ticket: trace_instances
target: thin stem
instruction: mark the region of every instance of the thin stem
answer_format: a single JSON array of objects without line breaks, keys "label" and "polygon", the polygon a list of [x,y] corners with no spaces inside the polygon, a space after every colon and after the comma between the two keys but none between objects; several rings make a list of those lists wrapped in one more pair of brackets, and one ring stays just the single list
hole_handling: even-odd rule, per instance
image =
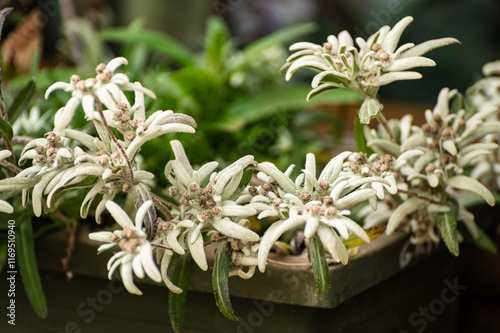
[{"label": "thin stem", "polygon": [[103,113],[102,106],[99,100],[96,99],[95,104],[98,113],[99,113],[101,120],[109,135],[119,150],[123,157],[126,161],[128,168],[128,175],[132,183],[135,183],[134,176],[131,163],[124,149],[120,144],[117,139],[114,135],[109,126],[107,122]]},{"label": "thin stem", "polygon": [[159,201],[157,196],[153,195],[152,198],[156,208],[162,212],[162,213],[168,221],[172,220],[173,218],[166,206],[165,206]]},{"label": "thin stem", "polygon": [[417,193],[405,190],[399,189],[398,188],[398,193],[400,193],[415,197],[422,200],[438,205],[440,205],[444,206],[444,204],[443,203],[438,201],[421,195]]},{"label": "thin stem", "polygon": [[379,122],[384,128],[388,134],[391,141],[391,142],[395,142],[395,138],[394,134],[387,121],[385,117],[381,111],[379,111],[376,117]]},{"label": "thin stem", "polygon": [[14,164],[10,162],[8,162],[4,160],[0,160],[0,166],[1,166],[5,168],[11,172],[15,174],[17,174],[21,172],[22,170]]},{"label": "thin stem", "polygon": [[160,202],[165,205],[170,207],[171,208],[179,211],[180,210],[179,207],[168,201],[153,193],[152,192],[153,197]]},{"label": "thin stem", "polygon": [[[27,144],[34,139],[34,138],[26,136],[14,136],[12,139],[12,144],[16,144],[25,145]],[[0,143],[1,145],[5,144],[5,140],[2,138],[0,138]]]}]

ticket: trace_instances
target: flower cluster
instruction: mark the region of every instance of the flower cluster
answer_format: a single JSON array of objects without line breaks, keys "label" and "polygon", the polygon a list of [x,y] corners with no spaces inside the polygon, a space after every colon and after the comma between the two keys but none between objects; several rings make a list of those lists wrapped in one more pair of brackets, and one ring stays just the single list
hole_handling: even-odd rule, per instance
[{"label": "flower cluster", "polygon": [[352,38],[348,31],[342,31],[338,36],[330,35],[322,46],[307,42],[301,42],[294,44],[290,47],[290,51],[297,51],[289,57],[282,69],[287,69],[286,77],[288,81],[298,69],[307,67],[319,72],[312,81],[312,91],[307,95],[308,100],[318,94],[326,91],[344,87],[350,88],[360,93],[366,99],[359,112],[361,122],[367,124],[383,107],[375,98],[379,88],[395,81],[417,79],[423,77],[417,72],[407,70],[417,67],[424,67],[435,66],[435,61],[421,56],[433,49],[458,42],[455,38],[443,38],[427,41],[417,45],[410,43],[397,47],[401,36],[405,28],[413,21],[413,17],[405,17],[392,28],[384,26],[366,40],[359,37],[356,39],[357,49]]},{"label": "flower cluster", "polygon": [[[440,92],[435,109],[425,111],[426,122],[421,126],[412,126],[411,117],[407,116],[397,123],[397,132],[401,134],[396,143],[383,138],[383,128],[379,132],[365,130],[369,147],[379,154],[389,153],[395,156],[401,156],[411,151],[419,151],[400,170],[397,181],[400,190],[399,197],[394,197],[388,202],[383,203],[384,207],[369,218],[369,225],[389,219],[386,232],[390,235],[402,222],[408,224],[413,232],[413,242],[418,243],[425,241],[439,242],[435,228],[442,229],[443,214],[451,214],[454,219],[451,235],[454,245],[458,236],[456,229],[456,220],[463,222],[473,237],[477,236],[477,228],[470,213],[456,201],[454,191],[459,190],[471,191],[481,196],[489,205],[494,205],[495,201],[492,195],[485,186],[472,177],[466,175],[467,168],[475,167],[482,157],[490,154],[492,149],[498,149],[498,144],[492,143],[476,142],[489,134],[498,132],[500,122],[484,122],[493,113],[491,108],[483,109],[466,119],[464,109],[450,110],[450,101],[457,96],[457,91],[444,88]],[[452,247],[441,229],[441,235],[452,252],[458,255],[458,245]],[[362,215],[368,215],[368,209]],[[413,196],[408,198],[408,192]]]}]

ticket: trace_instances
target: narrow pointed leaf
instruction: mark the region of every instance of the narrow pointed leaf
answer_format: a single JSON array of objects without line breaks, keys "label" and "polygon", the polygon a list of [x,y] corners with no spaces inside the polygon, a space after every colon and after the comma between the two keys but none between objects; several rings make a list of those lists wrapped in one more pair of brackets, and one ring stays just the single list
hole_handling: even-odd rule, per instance
[{"label": "narrow pointed leaf", "polygon": [[321,295],[325,294],[330,288],[330,274],[328,265],[325,258],[324,247],[318,236],[314,236],[310,238],[309,249],[309,257],[312,267],[316,283],[316,294]]},{"label": "narrow pointed leaf", "polygon": [[232,252],[230,243],[226,240],[218,246],[215,256],[212,280],[213,282],[213,287],[216,303],[221,313],[227,318],[234,321],[238,321],[238,318],[235,313],[230,300],[228,282],[231,263],[231,256]]},{"label": "narrow pointed leaf", "polygon": [[437,224],[440,230],[441,236],[445,244],[449,250],[454,256],[458,256],[459,252],[459,248],[457,232],[457,227],[458,205],[456,202],[451,202],[451,208],[449,212],[442,213],[438,214]]},{"label": "narrow pointed leaf", "polygon": [[473,192],[479,195],[491,206],[495,206],[495,199],[491,192],[481,183],[477,180],[467,176],[458,175],[448,180],[448,185],[456,189],[464,190]]},{"label": "narrow pointed leaf", "polygon": [[172,276],[171,280],[176,286],[180,287],[184,291],[181,293],[175,293],[169,290],[169,314],[172,327],[175,332],[179,332],[182,326],[186,300],[188,291],[188,287],[191,275],[191,270],[192,266],[191,263],[192,259],[190,254],[185,254],[177,264],[174,272]]},{"label": "narrow pointed leaf", "polygon": [[26,293],[34,311],[41,317],[44,318],[47,314],[47,309],[45,297],[42,287],[40,277],[38,271],[34,248],[34,242],[31,222],[29,219],[17,226],[16,241],[16,247],[17,251],[16,256],[20,272]]}]

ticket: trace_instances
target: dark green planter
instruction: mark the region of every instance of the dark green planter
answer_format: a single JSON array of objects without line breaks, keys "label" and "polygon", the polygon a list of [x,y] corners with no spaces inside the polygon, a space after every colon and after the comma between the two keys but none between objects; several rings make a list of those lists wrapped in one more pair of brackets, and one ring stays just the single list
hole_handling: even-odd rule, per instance
[{"label": "dark green planter", "polygon": [[[347,266],[337,265],[331,267],[332,289],[324,296],[316,296],[314,278],[309,268],[287,268],[269,265],[264,275],[258,271],[250,281],[232,277],[230,284],[233,305],[241,321],[233,322],[219,314],[212,293],[211,270],[204,272],[195,268],[190,286],[185,317],[185,332],[364,332],[417,332],[425,327],[425,332],[455,332],[459,299],[449,287],[459,283],[460,260],[453,257],[440,247],[429,252],[407,246],[407,235],[395,234],[389,237],[381,236],[370,244],[361,246],[358,255],[352,258]],[[166,287],[147,281],[139,286],[144,296],[132,295],[125,291],[119,281],[106,280],[106,265],[109,255],[96,255],[97,244],[87,240],[87,230],[79,234],[70,266],[76,277],[68,283],[61,269],[60,259],[65,256],[65,232],[49,234],[38,241],[37,254],[50,315],[45,319],[36,318],[24,294],[17,294],[17,324],[15,328],[6,325],[6,321],[0,322],[0,332],[94,332],[171,332],[168,314],[168,291]],[[304,262],[304,258],[283,257],[274,259],[289,262]],[[0,290],[6,290],[6,279],[0,281]],[[22,291],[21,281],[18,281],[18,292]]]}]

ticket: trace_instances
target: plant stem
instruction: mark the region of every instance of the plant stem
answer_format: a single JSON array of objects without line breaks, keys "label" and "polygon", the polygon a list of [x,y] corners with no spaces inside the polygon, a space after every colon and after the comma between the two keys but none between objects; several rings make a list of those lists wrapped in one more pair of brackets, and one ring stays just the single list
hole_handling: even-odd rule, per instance
[{"label": "plant stem", "polygon": [[95,105],[98,113],[99,113],[102,123],[106,129],[109,135],[119,150],[123,157],[126,161],[128,168],[128,176],[133,184],[135,184],[134,176],[131,163],[124,149],[120,144],[115,136],[111,130],[107,122],[103,113],[102,106],[99,100],[97,99],[96,98]]},{"label": "plant stem", "polygon": [[162,213],[168,221],[172,220],[173,218],[169,211],[168,211],[167,207],[162,204],[163,203],[159,201],[157,196],[153,195],[152,196],[153,202],[156,208],[158,208]]},{"label": "plant stem", "polygon": [[426,197],[414,192],[410,191],[402,190],[403,189],[398,189],[398,193],[400,193],[415,197],[422,200],[438,205],[442,205],[443,206],[444,204],[436,200]]},{"label": "plant stem", "polygon": [[21,172],[22,170],[14,164],[13,163],[2,160],[0,160],[0,166],[1,166],[5,168],[11,172],[15,174],[17,174]]},{"label": "plant stem", "polygon": [[395,142],[395,138],[394,134],[387,121],[385,117],[381,111],[380,110],[376,117],[379,122],[384,128],[388,134],[391,141],[391,142]]},{"label": "plant stem", "polygon": [[153,193],[152,192],[152,196],[157,200],[163,204],[170,207],[170,208],[174,209],[178,211],[180,210],[179,207],[168,201]]}]

